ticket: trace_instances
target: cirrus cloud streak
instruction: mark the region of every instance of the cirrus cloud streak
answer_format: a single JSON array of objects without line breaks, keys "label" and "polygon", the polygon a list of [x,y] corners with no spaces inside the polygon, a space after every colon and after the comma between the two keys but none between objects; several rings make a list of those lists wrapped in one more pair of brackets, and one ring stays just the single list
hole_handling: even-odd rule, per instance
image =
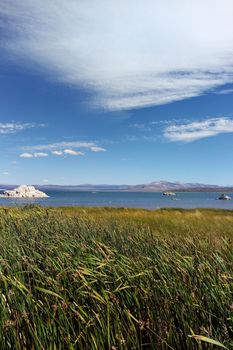
[{"label": "cirrus cloud streak", "polygon": [[20,131],[37,127],[42,127],[46,126],[44,124],[30,123],[11,122],[10,122],[6,123],[0,123],[0,134],[4,135],[9,134],[13,134]]},{"label": "cirrus cloud streak", "polygon": [[233,133],[233,119],[227,118],[221,117],[223,118],[210,118],[205,120],[192,122],[183,124],[178,124],[170,125],[164,129],[164,133],[163,134],[166,139],[173,142],[177,141],[184,142],[190,142],[198,140],[203,138],[215,136],[222,133]]},{"label": "cirrus cloud streak", "polygon": [[21,58],[24,64],[29,61],[38,66],[54,80],[58,79],[68,85],[89,90],[94,95],[93,104],[112,110],[132,108],[164,104],[200,95],[219,86],[233,81],[233,5],[232,0],[197,0],[176,0],[172,2],[168,0],[120,0],[116,2],[89,0],[84,1],[62,0],[42,2],[42,0],[2,0],[0,4],[0,15],[7,25],[6,39],[2,46],[17,58]]}]

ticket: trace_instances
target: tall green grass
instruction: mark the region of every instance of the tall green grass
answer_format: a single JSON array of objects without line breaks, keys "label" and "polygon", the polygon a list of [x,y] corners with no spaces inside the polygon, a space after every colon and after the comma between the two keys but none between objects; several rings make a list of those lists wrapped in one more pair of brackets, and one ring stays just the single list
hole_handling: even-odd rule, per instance
[{"label": "tall green grass", "polygon": [[101,208],[71,208],[45,209],[31,206],[23,208],[0,208],[0,349],[42,349],[46,350],[69,349],[101,350],[152,349],[214,349],[222,346],[233,349],[233,212],[212,210],[167,210],[153,211]]}]

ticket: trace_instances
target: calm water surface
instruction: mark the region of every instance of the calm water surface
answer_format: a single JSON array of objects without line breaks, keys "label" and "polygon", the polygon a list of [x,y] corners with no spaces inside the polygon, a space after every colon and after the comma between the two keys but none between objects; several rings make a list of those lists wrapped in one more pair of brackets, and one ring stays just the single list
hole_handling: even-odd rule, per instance
[{"label": "calm water surface", "polygon": [[224,201],[217,200],[219,193],[195,192],[177,193],[175,199],[162,195],[162,193],[146,193],[124,192],[126,193],[118,192],[85,192],[71,191],[51,190],[45,192],[50,196],[49,198],[32,200],[33,199],[16,199],[0,198],[0,205],[9,206],[19,206],[32,203],[47,206],[104,206],[119,207],[138,208],[155,209],[168,207],[181,208],[212,208],[233,209],[233,194],[228,193],[232,198],[232,200]]}]

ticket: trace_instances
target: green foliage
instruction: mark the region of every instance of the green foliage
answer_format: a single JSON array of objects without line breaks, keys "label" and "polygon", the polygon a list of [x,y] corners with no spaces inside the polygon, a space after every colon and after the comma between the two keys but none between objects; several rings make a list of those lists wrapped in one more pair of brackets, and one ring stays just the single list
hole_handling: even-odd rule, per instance
[{"label": "green foliage", "polygon": [[162,349],[216,349],[220,346],[232,349],[233,342],[233,212],[213,210],[162,210],[156,211],[103,208],[44,208],[37,206],[29,206],[22,208],[0,208],[0,349],[60,350],[65,349],[95,350]]}]

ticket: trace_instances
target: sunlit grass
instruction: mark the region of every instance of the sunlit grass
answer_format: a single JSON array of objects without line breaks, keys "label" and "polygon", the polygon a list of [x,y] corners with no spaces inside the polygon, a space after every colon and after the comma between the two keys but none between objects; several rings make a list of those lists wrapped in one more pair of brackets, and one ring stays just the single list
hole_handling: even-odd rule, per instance
[{"label": "sunlit grass", "polygon": [[126,209],[98,208],[44,208],[30,206],[23,208],[0,208],[0,349],[112,349],[215,349],[219,342],[231,350],[233,346],[233,212],[216,210],[164,210],[154,211]]}]

